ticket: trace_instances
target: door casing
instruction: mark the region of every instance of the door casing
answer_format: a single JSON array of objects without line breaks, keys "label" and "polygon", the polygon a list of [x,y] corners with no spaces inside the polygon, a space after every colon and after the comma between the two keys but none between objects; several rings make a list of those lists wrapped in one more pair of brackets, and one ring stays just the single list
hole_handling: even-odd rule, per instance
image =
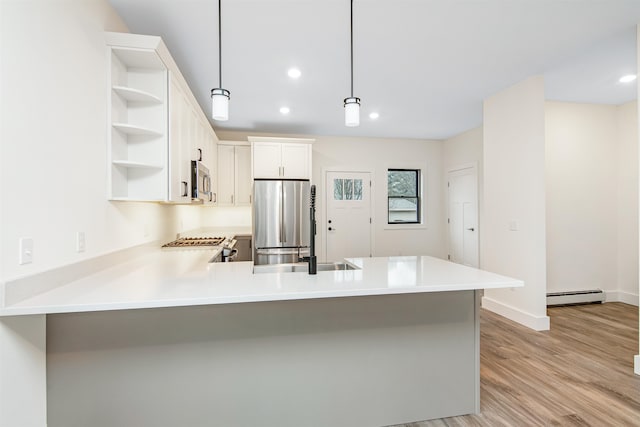
[{"label": "door casing", "polygon": [[[479,241],[480,234],[479,225],[479,211],[478,182],[477,163],[471,163],[458,166],[448,170],[447,177],[448,188],[447,189],[447,206],[446,204],[448,222],[447,227],[447,237],[448,253],[452,261],[456,261],[479,269],[480,262]],[[467,176],[471,176],[473,180],[473,193],[471,202],[474,206],[474,210],[473,214],[475,217],[474,231],[475,235],[475,244],[473,250],[475,250],[475,259],[470,262],[463,262],[466,260],[455,260],[453,256],[453,239],[451,219],[453,215],[451,211],[451,194],[452,188],[448,185],[452,182],[452,178],[458,176]]]}]

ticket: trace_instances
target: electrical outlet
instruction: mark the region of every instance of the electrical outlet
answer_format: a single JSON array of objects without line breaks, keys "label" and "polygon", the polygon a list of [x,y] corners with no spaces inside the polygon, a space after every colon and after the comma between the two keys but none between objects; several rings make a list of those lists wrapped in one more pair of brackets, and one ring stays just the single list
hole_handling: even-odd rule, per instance
[{"label": "electrical outlet", "polygon": [[21,265],[31,263],[33,262],[33,255],[34,243],[32,238],[20,238],[19,243],[19,264]]},{"label": "electrical outlet", "polygon": [[86,246],[85,233],[83,232],[77,232],[76,235],[76,251],[80,253],[80,252],[84,252],[86,250]]}]

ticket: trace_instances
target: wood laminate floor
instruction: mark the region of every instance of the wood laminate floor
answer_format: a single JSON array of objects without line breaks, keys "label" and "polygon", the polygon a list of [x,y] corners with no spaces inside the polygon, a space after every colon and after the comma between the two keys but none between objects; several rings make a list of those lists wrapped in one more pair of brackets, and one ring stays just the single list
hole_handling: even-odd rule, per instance
[{"label": "wood laminate floor", "polygon": [[481,414],[448,418],[408,424],[404,427],[468,426],[640,426],[640,376],[633,374],[633,358],[638,352],[638,307],[620,303],[598,304],[550,308],[551,331],[536,332],[485,310],[481,313]]}]

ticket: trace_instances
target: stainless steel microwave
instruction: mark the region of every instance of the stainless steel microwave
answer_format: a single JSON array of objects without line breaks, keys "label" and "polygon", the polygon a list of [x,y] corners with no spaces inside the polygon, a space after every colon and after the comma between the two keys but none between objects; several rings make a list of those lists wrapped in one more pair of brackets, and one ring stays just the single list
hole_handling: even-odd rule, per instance
[{"label": "stainless steel microwave", "polygon": [[211,176],[209,170],[201,161],[191,161],[191,174],[192,196],[193,199],[199,199],[205,202],[215,202],[213,192],[212,193]]}]

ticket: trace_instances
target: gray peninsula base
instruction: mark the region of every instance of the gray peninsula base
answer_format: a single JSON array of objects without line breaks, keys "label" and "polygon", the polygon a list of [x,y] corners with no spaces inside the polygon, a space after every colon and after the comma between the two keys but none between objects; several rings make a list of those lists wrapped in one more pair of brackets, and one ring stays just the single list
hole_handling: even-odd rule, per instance
[{"label": "gray peninsula base", "polygon": [[281,426],[381,426],[479,412],[479,324],[477,290],[249,303],[47,315],[48,427],[101,426]]}]

